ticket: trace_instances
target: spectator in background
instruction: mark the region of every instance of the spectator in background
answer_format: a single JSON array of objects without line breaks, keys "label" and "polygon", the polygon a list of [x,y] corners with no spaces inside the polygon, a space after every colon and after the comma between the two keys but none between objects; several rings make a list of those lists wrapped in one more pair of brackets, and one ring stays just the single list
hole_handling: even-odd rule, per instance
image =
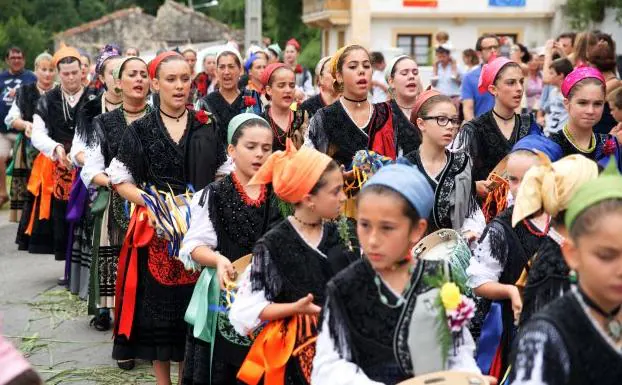
[{"label": "spectator in background", "polygon": [[23,85],[35,83],[37,79],[34,73],[25,69],[25,57],[23,51],[17,47],[10,47],[6,53],[5,59],[8,69],[0,73],[0,174],[0,208],[8,201],[8,195],[6,185],[6,164],[17,135],[16,131],[12,130],[8,131],[4,121],[15,99],[17,89]]},{"label": "spectator in background", "polygon": [[274,63],[279,62],[281,59],[281,55],[282,51],[279,45],[275,43],[270,45],[266,48],[266,52],[268,56],[268,65]]},{"label": "spectator in background", "polygon": [[81,77],[82,85],[86,87],[90,87],[91,79],[96,78],[93,76],[91,76],[91,59],[89,55],[84,51],[80,51],[81,57],[80,56]]},{"label": "spectator in background", "polygon": [[301,50],[301,45],[296,39],[292,38],[287,41],[284,54],[284,64],[288,65],[294,71],[295,75],[297,90],[296,100],[303,101],[300,99],[312,96],[316,93],[315,92],[312,81],[312,76],[309,70],[298,63],[298,57]]},{"label": "spectator in background", "polygon": [[[461,96],[463,105],[464,120],[468,121],[489,111],[494,107],[495,102],[494,97],[488,92],[479,94],[478,85],[482,69],[481,63],[463,77]],[[476,46],[476,50],[481,58],[483,63],[488,63],[491,57],[495,57],[499,49],[499,40],[497,36],[493,34],[484,34],[477,39]]]},{"label": "spectator in background", "polygon": [[140,52],[139,52],[138,48],[132,47],[127,47],[125,52],[125,56],[130,57],[136,57],[140,56]]},{"label": "spectator in background", "polygon": [[575,41],[574,50],[572,54],[568,56],[575,68],[588,65],[588,54],[592,47],[594,47],[598,42],[598,38],[593,32],[589,31],[585,31],[577,34]]},{"label": "spectator in background", "polygon": [[574,48],[576,33],[572,32],[566,32],[559,35],[556,41],[555,49],[556,47],[564,57],[568,57],[574,52]]},{"label": "spectator in background", "polygon": [[[588,54],[588,58],[590,65],[596,68],[602,73],[605,80],[606,96],[622,86],[622,82],[616,77],[616,60],[613,42],[609,43],[606,39],[601,39],[595,46],[591,48]],[[603,113],[601,119],[594,127],[594,133],[608,134],[616,125],[616,121],[611,114],[610,106],[605,102]]]},{"label": "spectator in background", "polygon": [[544,84],[543,83],[543,77],[540,68],[540,63],[537,55],[529,53],[530,60],[527,64],[527,73],[525,91],[526,98],[527,105],[526,103],[527,112],[534,113],[540,108],[540,100],[542,93]]},{"label": "spectator in background", "polygon": [[384,55],[380,52],[371,52],[370,56],[373,69],[372,80],[372,102],[373,104],[385,102],[389,100],[388,91],[388,85],[385,79],[384,73],[386,66]]},{"label": "spectator in background", "polygon": [[467,49],[462,52],[462,54],[463,62],[465,66],[465,73],[469,72],[480,64],[480,61],[476,51],[472,49]]},{"label": "spectator in background", "polygon": [[203,71],[201,72],[195,77],[194,82],[196,89],[197,93],[197,97],[201,98],[205,97],[208,93],[213,92],[215,87],[216,81],[216,56],[213,54],[206,54],[203,59]]},{"label": "spectator in background", "polygon": [[436,60],[433,65],[433,75],[431,79],[431,84],[442,94],[450,97],[455,105],[457,109],[459,109],[460,99],[460,86],[462,79],[462,74],[458,68],[457,62],[451,57],[450,47],[441,44],[436,49]]},{"label": "spectator in background", "polygon": [[185,60],[189,65],[192,73],[192,77],[194,78],[196,71],[195,66],[196,68],[197,58],[197,53],[194,49],[190,48],[185,48],[181,53]]},{"label": "spectator in background", "polygon": [[547,98],[541,100],[540,108],[537,114],[538,118],[538,123],[544,127],[544,131],[547,136],[557,132],[562,129],[568,117],[567,111],[564,105],[564,98],[561,93],[561,86],[566,76],[573,71],[572,63],[566,58],[558,58],[552,62],[550,66],[546,69],[545,73],[548,72],[547,79],[549,79],[550,90]]},{"label": "spectator in background", "polygon": [[615,136],[620,144],[622,144],[622,87],[615,90],[607,95],[607,101],[612,117],[616,120],[617,124],[610,134]]}]

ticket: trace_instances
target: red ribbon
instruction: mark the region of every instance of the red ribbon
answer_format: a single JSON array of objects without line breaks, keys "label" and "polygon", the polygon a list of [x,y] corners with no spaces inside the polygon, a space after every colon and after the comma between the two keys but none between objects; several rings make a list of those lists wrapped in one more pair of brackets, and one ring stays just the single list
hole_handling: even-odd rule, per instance
[{"label": "red ribbon", "polygon": [[120,318],[115,328],[114,336],[125,335],[129,341],[131,334],[136,302],[136,294],[138,279],[138,249],[142,247],[146,247],[150,242],[155,232],[154,228],[150,224],[148,212],[146,208],[141,206],[136,208],[131,218],[126,236],[120,254],[118,266],[116,287],[115,294],[115,302],[120,313]]}]

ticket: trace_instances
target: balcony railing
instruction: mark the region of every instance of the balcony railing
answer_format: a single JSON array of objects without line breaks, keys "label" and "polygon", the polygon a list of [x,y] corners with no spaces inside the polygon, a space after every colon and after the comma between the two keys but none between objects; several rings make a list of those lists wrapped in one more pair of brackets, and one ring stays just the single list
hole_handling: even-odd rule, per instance
[{"label": "balcony railing", "polygon": [[303,15],[307,15],[327,11],[349,11],[351,0],[303,0]]},{"label": "balcony railing", "polygon": [[350,12],[351,0],[303,0],[303,12],[302,19],[307,25],[324,28],[333,25],[347,25],[350,21]]}]

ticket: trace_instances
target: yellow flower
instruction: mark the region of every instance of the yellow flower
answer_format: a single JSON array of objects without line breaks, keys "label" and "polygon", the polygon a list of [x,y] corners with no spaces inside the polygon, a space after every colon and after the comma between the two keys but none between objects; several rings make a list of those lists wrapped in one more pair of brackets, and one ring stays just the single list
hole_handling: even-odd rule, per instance
[{"label": "yellow flower", "polygon": [[294,112],[298,111],[297,110],[298,105],[296,104],[298,103],[294,102],[290,105],[290,110]]},{"label": "yellow flower", "polygon": [[457,285],[452,282],[446,282],[441,288],[440,296],[443,304],[446,310],[451,311],[457,308],[461,301],[461,294],[459,289]]}]

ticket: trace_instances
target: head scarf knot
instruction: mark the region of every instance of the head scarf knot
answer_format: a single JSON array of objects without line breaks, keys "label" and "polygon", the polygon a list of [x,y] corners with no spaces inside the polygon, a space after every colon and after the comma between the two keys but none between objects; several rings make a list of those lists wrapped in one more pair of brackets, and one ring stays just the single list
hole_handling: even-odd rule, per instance
[{"label": "head scarf knot", "polygon": [[606,82],[602,74],[598,69],[591,67],[578,67],[566,76],[562,84],[561,89],[562,95],[567,99],[573,87],[579,82],[587,78],[594,78],[600,80],[604,85]]},{"label": "head scarf knot", "polygon": [[285,68],[288,67],[284,64],[280,62],[276,62],[271,64],[267,66],[266,67],[263,72],[260,80],[264,88],[265,87],[267,86],[273,73],[277,70],[281,68]]},{"label": "head scarf knot", "polygon": [[266,184],[271,182],[275,193],[280,199],[290,203],[296,203],[301,202],[317,183],[328,165],[333,160],[329,156],[316,150],[304,147],[297,151],[290,138],[287,138],[286,151],[278,151],[272,154],[251,180],[248,185]]},{"label": "head scarf knot", "polygon": [[555,216],[568,208],[570,200],[579,187],[587,182],[597,178],[598,174],[598,167],[596,163],[582,155],[571,155],[553,163],[542,154],[538,154],[542,164],[530,168],[525,175],[517,193],[511,224],[515,227],[517,223],[542,209],[551,216]]},{"label": "head scarf knot", "polygon": [[498,74],[504,66],[510,63],[514,63],[514,62],[504,57],[497,57],[491,60],[490,60],[488,64],[483,65],[479,80],[478,87],[478,91],[482,94],[488,91],[488,87],[493,84]]}]

